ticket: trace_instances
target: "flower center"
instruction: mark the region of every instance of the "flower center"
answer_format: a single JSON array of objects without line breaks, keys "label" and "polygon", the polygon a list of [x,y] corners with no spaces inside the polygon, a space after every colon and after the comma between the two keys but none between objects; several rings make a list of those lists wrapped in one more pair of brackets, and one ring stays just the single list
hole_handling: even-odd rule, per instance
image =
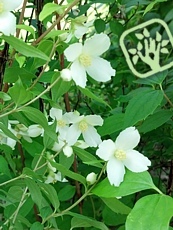
[{"label": "flower center", "polygon": [[4,9],[3,5],[4,4],[0,2],[0,13],[4,12],[3,11],[3,7]]},{"label": "flower center", "polygon": [[58,120],[57,123],[59,127],[64,127],[66,125],[65,121],[61,120]]},{"label": "flower center", "polygon": [[85,54],[81,54],[79,57],[79,60],[81,64],[85,67],[87,67],[91,65],[91,57],[89,55]]},{"label": "flower center", "polygon": [[81,121],[79,124],[79,126],[78,126],[81,131],[84,132],[88,129],[88,125],[85,121]]},{"label": "flower center", "polygon": [[126,153],[122,150],[117,150],[114,152],[114,156],[119,160],[125,160],[126,158]]}]

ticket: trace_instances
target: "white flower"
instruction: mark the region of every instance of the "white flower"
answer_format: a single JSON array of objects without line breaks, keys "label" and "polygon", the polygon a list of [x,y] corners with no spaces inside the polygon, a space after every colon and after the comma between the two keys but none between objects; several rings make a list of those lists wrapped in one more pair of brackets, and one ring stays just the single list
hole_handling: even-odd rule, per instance
[{"label": "white flower", "polygon": [[64,52],[65,55],[68,61],[73,63],[72,64],[70,68],[71,70],[71,75],[76,84],[84,88],[85,88],[87,79],[87,76],[86,72],[94,79],[97,81],[105,82],[111,79],[112,78],[110,77],[115,75],[115,71],[111,66],[109,62],[100,57],[109,47],[110,45],[110,41],[109,37],[105,34],[101,33],[103,34],[95,34],[92,38],[85,41],[84,46],[80,43],[75,43],[69,46]]},{"label": "white flower", "polygon": [[72,79],[71,75],[71,71],[68,69],[63,69],[60,74],[60,77],[65,81],[71,81]]},{"label": "white flower", "polygon": [[71,23],[70,29],[70,33],[67,38],[66,42],[68,43],[71,39],[74,36],[79,39],[82,38],[83,35],[86,34],[86,33],[88,30],[87,24],[85,23],[87,19],[87,17],[85,16],[80,15],[82,16],[77,17],[74,19],[72,18],[70,19]]},{"label": "white flower", "polygon": [[96,174],[93,172],[92,172],[88,174],[86,178],[87,183],[90,185],[94,184],[96,182],[97,174]]},{"label": "white flower", "polygon": [[95,153],[102,159],[106,161],[107,161],[107,173],[109,181],[111,185],[119,186],[120,184],[123,180],[125,172],[125,167],[126,167],[133,172],[141,172],[146,171],[151,164],[150,160],[137,151],[132,149],[138,145],[138,144],[140,140],[140,136],[138,131],[133,127],[129,127],[120,133],[115,142],[109,139],[104,141],[99,145],[99,149]]},{"label": "white flower", "polygon": [[34,125],[30,125],[28,128],[27,132],[29,137],[36,137],[43,134],[44,130],[41,126],[37,124],[32,124]]},{"label": "white flower", "polygon": [[64,135],[64,132],[66,132],[69,122],[68,124],[68,120],[66,116],[67,116],[67,113],[63,115],[62,110],[60,109],[55,108],[51,108],[50,111],[49,116],[50,114],[50,116],[54,121],[55,119],[57,123],[56,128],[56,132],[58,132],[63,135]]},{"label": "white flower", "polygon": [[96,115],[91,115],[83,116],[85,115],[80,116],[78,112],[75,112],[68,118],[71,119],[70,123],[74,123],[69,127],[66,138],[67,142],[70,146],[74,145],[77,141],[80,135],[82,134],[85,142],[91,147],[96,147],[101,143],[101,139],[99,134],[98,134],[96,129],[92,126],[100,126],[103,124],[103,120],[100,116]]},{"label": "white flower", "polygon": [[58,181],[63,182],[67,182],[69,181],[64,178],[62,180],[62,176],[60,172],[56,173],[50,172],[52,173],[48,173],[50,174],[48,175],[46,180],[45,183],[47,184],[52,183],[56,183]]},{"label": "white flower", "polygon": [[13,35],[15,33],[16,29],[16,17],[9,11],[12,11],[18,7],[20,6],[23,1],[24,0],[0,0],[0,32],[1,32],[5,35],[9,36],[11,34]]},{"label": "white flower", "polygon": [[59,135],[58,138],[58,142],[55,142],[52,148],[52,150],[58,152],[62,150],[64,154],[66,157],[70,157],[73,153],[73,150],[71,146],[67,144],[69,143],[66,142],[66,135],[65,132],[63,137],[63,135]]}]

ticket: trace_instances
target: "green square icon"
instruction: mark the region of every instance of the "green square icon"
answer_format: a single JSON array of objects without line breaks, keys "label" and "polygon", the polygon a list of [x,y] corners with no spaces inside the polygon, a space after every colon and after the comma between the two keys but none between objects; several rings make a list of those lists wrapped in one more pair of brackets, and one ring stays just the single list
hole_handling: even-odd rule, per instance
[{"label": "green square icon", "polygon": [[121,35],[120,40],[120,45],[125,57],[129,67],[135,76],[142,78],[145,78],[157,73],[165,70],[173,66],[173,57],[172,59],[170,53],[173,48],[173,38],[171,33],[167,25],[163,20],[157,19],[153,19],[146,22],[127,30]]}]

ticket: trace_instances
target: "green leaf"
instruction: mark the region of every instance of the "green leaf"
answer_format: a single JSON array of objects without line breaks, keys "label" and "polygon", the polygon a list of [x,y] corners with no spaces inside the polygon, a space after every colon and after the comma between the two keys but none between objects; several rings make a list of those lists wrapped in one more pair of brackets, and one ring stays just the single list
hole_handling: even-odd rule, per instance
[{"label": "green leaf", "polygon": [[94,100],[103,104],[104,104],[110,108],[112,108],[108,105],[110,104],[108,104],[103,100],[99,97],[98,97],[90,91],[90,90],[86,88],[82,88],[78,86],[78,87],[81,92],[81,93],[90,98]]},{"label": "green leaf", "polygon": [[36,48],[32,46],[27,44],[21,40],[13,36],[8,36],[2,35],[1,38],[3,39],[17,51],[27,57],[35,57],[40,58],[44,60],[49,61],[49,57],[45,54]]},{"label": "green leaf", "polygon": [[57,136],[55,132],[53,132],[49,126],[46,118],[42,112],[35,108],[31,107],[27,106],[29,107],[23,107],[18,110],[19,111],[24,113],[27,118],[37,124],[39,124],[44,128],[45,134],[51,138],[52,140],[57,141]]},{"label": "green leaf", "polygon": [[58,99],[67,92],[68,92],[71,86],[71,80],[70,82],[64,81],[62,81],[64,80],[60,78],[60,73],[59,72],[55,73],[52,77],[52,84],[58,77],[59,79],[59,81],[53,86],[51,90],[52,98],[53,101],[57,102]]},{"label": "green leaf", "polygon": [[59,210],[58,209],[60,205],[58,196],[56,191],[52,185],[42,183],[38,182],[38,184],[40,188],[42,191],[50,201],[53,206],[55,209],[55,210]]},{"label": "green leaf", "polygon": [[69,200],[75,195],[76,189],[74,186],[70,185],[67,185],[61,189],[58,193],[59,200],[61,201],[65,201]]},{"label": "green leaf", "polygon": [[7,93],[1,92],[0,93],[0,99],[4,100],[2,101],[7,101],[11,100],[11,98]]},{"label": "green leaf", "polygon": [[10,170],[8,166],[8,164],[4,157],[0,155],[0,173],[2,173],[6,175],[10,178],[11,178],[11,175]]},{"label": "green leaf", "polygon": [[135,205],[131,212],[130,213],[127,218],[126,225],[126,230],[135,230],[133,229],[142,230],[147,230],[145,229],[153,230],[157,230],[155,229],[162,230],[167,230],[169,227],[169,222],[173,215],[173,199],[169,196],[157,194],[153,194],[155,195],[149,195],[140,199]]},{"label": "green leaf", "polygon": [[97,33],[101,33],[104,32],[104,31],[106,27],[105,21],[102,19],[96,19],[94,22],[95,30],[96,28]]},{"label": "green leaf", "polygon": [[71,229],[69,230],[75,229],[73,228],[88,227],[93,227],[97,229],[104,230],[108,230],[108,229],[104,223],[100,222],[88,217],[78,214],[70,212],[67,213],[71,215],[72,216],[74,216],[71,221]]},{"label": "green leaf", "polygon": [[[43,52],[48,56],[50,56],[52,49],[53,45],[53,41],[49,40],[42,40],[44,41],[40,42],[37,48],[39,50],[42,52]],[[34,58],[33,65],[32,63],[31,69],[36,69],[41,66],[43,66],[46,62],[45,60],[38,58]]]},{"label": "green leaf", "polygon": [[119,38],[120,37],[124,30],[124,28],[122,24],[116,20],[112,20],[114,21],[110,21],[109,25],[110,27],[110,31],[111,29],[112,33],[116,34]]},{"label": "green leaf", "polygon": [[35,37],[35,32],[33,28],[33,27],[23,24],[20,24],[16,25],[16,28],[25,30],[31,33],[34,39]]},{"label": "green leaf", "polygon": [[31,197],[33,201],[33,202],[37,204],[39,208],[41,207],[42,203],[42,198],[43,200],[42,195],[40,189],[38,185],[34,180],[29,178],[26,178],[24,179],[26,184],[29,189],[30,195],[31,193]]},{"label": "green leaf", "polygon": [[49,128],[48,127],[48,123],[46,119],[46,118],[42,112],[35,108],[31,107],[27,106],[29,107],[23,107],[18,110],[19,112],[23,112],[27,118],[37,124],[39,124],[45,129]]},{"label": "green leaf", "polygon": [[156,4],[160,2],[165,2],[168,0],[157,0],[153,1],[146,7],[144,12],[143,15],[144,15],[153,9],[155,5]]},{"label": "green leaf", "polygon": [[52,161],[50,161],[52,166],[56,168],[57,170],[61,172],[63,176],[66,176],[80,182],[85,186],[86,186],[86,179],[82,176],[79,174],[73,172],[67,169],[63,165],[56,163]]},{"label": "green leaf", "polygon": [[168,71],[166,70],[161,72],[160,72],[153,75],[148,78],[142,78],[135,81],[134,82],[138,84],[142,84],[153,85],[158,84],[158,85],[162,84],[163,80],[164,81],[168,74]]},{"label": "green leaf", "polygon": [[97,159],[95,156],[85,150],[75,146],[73,146],[74,153],[82,160],[82,162],[87,164],[95,166],[95,167],[102,168],[103,166]]},{"label": "green leaf", "polygon": [[134,173],[128,170],[126,170],[126,174],[125,175],[124,180],[120,185],[119,187],[111,186],[107,178],[105,179],[97,185],[96,186],[91,192],[97,196],[109,198],[116,197],[126,196],[143,190],[150,189],[157,189],[153,183],[152,179],[150,175],[146,170],[146,172],[138,173]]},{"label": "green leaf", "polygon": [[12,99],[18,107],[19,104],[20,105],[21,105],[27,102],[32,99],[33,96],[31,92],[26,90],[22,83],[21,79],[19,77],[18,81],[15,82],[14,86],[11,87],[8,92],[9,92],[10,95]]},{"label": "green leaf", "polygon": [[124,204],[116,198],[105,198],[101,197],[102,200],[113,212],[123,214],[129,214],[129,213],[131,210],[131,208],[130,208]]},{"label": "green leaf", "polygon": [[165,123],[173,116],[172,111],[162,110],[160,110],[153,114],[148,117],[147,118],[138,129],[139,129],[140,132],[145,133],[146,133],[155,129],[159,127]]},{"label": "green leaf", "polygon": [[20,68],[15,66],[14,67],[6,68],[4,77],[4,81],[9,83],[13,83],[17,81],[19,78],[19,76],[23,84],[28,84],[28,83],[30,84],[31,83],[31,79],[37,77],[34,74],[28,71],[24,68]]},{"label": "green leaf", "polygon": [[40,14],[39,15],[39,20],[42,21],[48,16],[52,14],[54,12],[58,12],[59,14],[63,14],[66,7],[67,6],[63,6],[53,3],[49,3],[45,4]]},{"label": "green leaf", "polygon": [[17,141],[19,141],[17,137],[10,131],[11,130],[7,128],[9,127],[5,126],[1,121],[0,123],[0,128],[3,132],[4,134],[13,139]]},{"label": "green leaf", "polygon": [[31,230],[43,230],[44,228],[44,227],[40,222],[37,222],[33,223],[30,229]]},{"label": "green leaf", "polygon": [[163,92],[160,90],[152,90],[152,89],[144,93],[142,92],[137,93],[130,101],[127,107],[126,108],[124,120],[124,128],[134,125],[139,121],[146,119],[147,117],[148,116],[154,112],[157,107],[161,104],[163,97]]},{"label": "green leaf", "polygon": [[118,131],[122,129],[124,122],[124,114],[122,113],[118,113],[113,115],[105,119],[103,125],[97,129],[99,134],[102,136],[109,135]]}]

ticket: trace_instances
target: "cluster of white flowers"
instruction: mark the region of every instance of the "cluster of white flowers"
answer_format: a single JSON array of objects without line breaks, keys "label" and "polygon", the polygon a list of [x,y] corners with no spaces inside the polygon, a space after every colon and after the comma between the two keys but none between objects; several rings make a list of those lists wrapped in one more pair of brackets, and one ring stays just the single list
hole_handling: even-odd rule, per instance
[{"label": "cluster of white flowers", "polygon": [[[85,115],[80,116],[80,115],[77,111],[73,112],[69,112],[64,114],[63,115],[62,110],[55,108],[51,108],[50,113],[50,117],[54,120],[52,121],[56,121],[56,132],[58,132],[58,135],[57,142],[55,142],[53,147],[52,150],[57,152],[61,150],[62,149],[64,153],[67,157],[69,157],[73,154],[73,150],[71,146],[76,145],[79,147],[83,148],[92,147],[96,147],[101,143],[101,139],[94,126],[100,126],[103,124],[103,120],[100,116],[96,115],[91,115],[83,116]],[[84,141],[80,140],[78,140],[81,135],[83,136]],[[52,123],[51,121],[50,124]]]},{"label": "cluster of white flowers", "polygon": [[[8,130],[12,132],[16,138],[20,140],[22,138],[26,140],[28,142],[32,143],[32,141],[31,137],[33,138],[43,134],[43,128],[37,124],[34,124],[27,127],[25,125],[21,124],[16,120],[9,120],[8,123]],[[4,144],[9,146],[10,147],[14,150],[14,149],[16,145],[16,140],[13,139],[9,137],[0,129],[0,144]]]},{"label": "cluster of white flowers", "polygon": [[[102,141],[100,136],[94,126],[103,126],[103,119],[97,115],[81,115],[76,111],[63,113],[61,109],[51,108],[49,115],[52,120],[49,123],[50,125],[56,122],[56,126],[57,140],[52,147],[52,151],[59,152],[62,150],[65,156],[70,157],[73,153],[72,146],[76,145],[82,148],[93,147],[98,147],[98,148],[95,154],[108,163],[106,168],[108,179],[111,185],[118,186],[123,181],[125,172],[125,167],[135,173],[146,171],[151,164],[150,160],[134,149],[138,144],[140,140],[139,132],[133,127],[129,127],[120,133],[115,142],[114,143],[111,139]],[[96,81],[101,82],[106,82],[110,80],[111,76],[115,76],[116,71],[113,69],[108,61],[100,57],[105,52],[110,48],[110,39],[106,34],[100,33],[102,34],[96,34],[92,37],[88,39],[82,45],[82,42],[73,43],[63,51],[68,62],[70,62],[70,67],[62,70],[60,74],[61,78],[65,81],[69,81],[73,80],[79,87],[86,88],[87,74]],[[0,32],[8,36],[15,33],[16,27],[16,17],[10,12],[19,7],[23,0],[0,0]],[[43,128],[36,124],[28,127],[16,121],[8,121],[8,129],[19,139],[23,138],[27,141],[31,143],[33,138],[43,134]],[[73,36],[79,39],[89,30],[86,23],[86,17],[81,16],[71,20],[70,34],[65,42],[70,42]],[[48,176],[44,183],[53,183],[57,181],[66,182],[66,179],[62,179],[62,175],[50,164],[49,160],[53,160],[55,162],[53,155],[47,154],[48,162]],[[9,137],[0,129],[0,144],[4,144],[9,146],[14,149],[17,141]],[[95,183],[97,175],[93,172],[87,175],[86,181],[87,181],[89,185]],[[80,140],[82,136],[84,140]]]},{"label": "cluster of white flowers", "polygon": [[19,7],[23,1],[24,0],[0,0],[0,32],[1,32],[5,35],[9,36],[11,34],[13,35],[15,33],[16,29],[16,17],[9,11],[12,11]]}]

